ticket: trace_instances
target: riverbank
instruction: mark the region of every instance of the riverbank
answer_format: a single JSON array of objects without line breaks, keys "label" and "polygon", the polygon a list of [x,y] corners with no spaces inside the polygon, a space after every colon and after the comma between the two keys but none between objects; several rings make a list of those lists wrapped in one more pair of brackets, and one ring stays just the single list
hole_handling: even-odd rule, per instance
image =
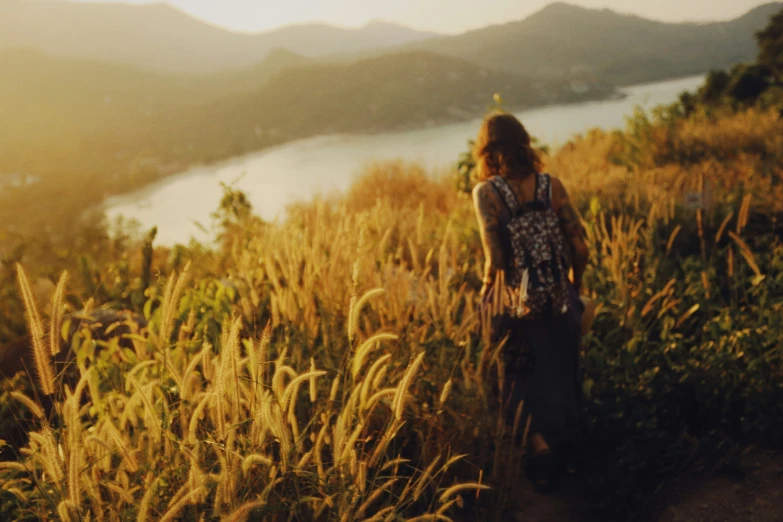
[{"label": "riverbank", "polygon": [[[208,237],[192,222],[209,223],[209,213],[218,207],[221,192],[220,183],[232,184],[247,195],[255,210],[263,219],[270,221],[282,216],[288,203],[310,199],[318,195],[344,191],[367,164],[392,160],[412,162],[434,172],[450,167],[467,148],[467,141],[475,135],[482,113],[472,120],[411,130],[370,134],[341,134],[308,138],[269,148],[262,151],[227,159],[209,166],[200,166],[174,175],[138,191],[106,200],[105,208],[110,220],[122,215],[138,220],[145,229],[157,225],[161,244],[184,242],[192,235],[204,240]],[[579,134],[596,127],[606,129],[622,128],[638,106],[650,109],[658,105],[675,102],[681,91],[697,89],[703,80],[702,75],[634,87],[621,90],[622,98],[540,107],[516,113],[539,141],[553,149]]]}]

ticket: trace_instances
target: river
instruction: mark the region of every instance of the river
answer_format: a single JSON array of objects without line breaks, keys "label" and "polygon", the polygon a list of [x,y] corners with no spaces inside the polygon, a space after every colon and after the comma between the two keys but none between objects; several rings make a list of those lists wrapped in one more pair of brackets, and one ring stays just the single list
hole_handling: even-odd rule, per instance
[{"label": "river", "polygon": [[[454,163],[479,128],[479,120],[416,130],[369,135],[331,135],[302,140],[234,158],[215,164],[191,169],[131,193],[107,199],[104,206],[110,222],[121,216],[138,221],[143,228],[158,227],[157,243],[164,244],[187,243],[191,237],[205,242],[211,238],[198,224],[209,226],[211,213],[217,209],[222,193],[220,182],[231,184],[246,193],[256,213],[266,220],[275,220],[283,216],[286,205],[293,201],[312,198],[315,194],[346,190],[368,162],[395,159],[418,162],[428,168],[446,167]],[[695,89],[703,83],[704,76],[691,77],[624,88],[625,98],[585,103],[544,107],[516,113],[529,131],[543,143],[556,147],[575,135],[593,128],[613,129],[622,128],[637,106],[648,109],[658,105],[674,102],[682,91]]]}]

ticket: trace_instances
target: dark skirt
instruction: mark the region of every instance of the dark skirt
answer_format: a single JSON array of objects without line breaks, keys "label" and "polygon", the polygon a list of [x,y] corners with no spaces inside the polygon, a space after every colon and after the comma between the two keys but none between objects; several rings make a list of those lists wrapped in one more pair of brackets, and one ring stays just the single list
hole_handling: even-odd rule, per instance
[{"label": "dark skirt", "polygon": [[530,433],[540,433],[551,447],[556,447],[565,444],[581,444],[581,431],[579,415],[582,397],[581,372],[579,362],[579,347],[581,339],[581,301],[577,301],[570,312],[553,317],[502,321],[501,330],[510,336],[503,350],[505,366],[504,405],[508,420],[513,423],[519,405],[524,401],[518,432],[520,438],[530,418]]}]

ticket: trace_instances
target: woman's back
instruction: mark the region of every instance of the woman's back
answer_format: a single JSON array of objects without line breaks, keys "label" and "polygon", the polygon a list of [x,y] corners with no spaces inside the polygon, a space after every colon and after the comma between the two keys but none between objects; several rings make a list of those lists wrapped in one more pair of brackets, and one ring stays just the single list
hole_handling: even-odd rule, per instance
[{"label": "woman's back", "polygon": [[[495,280],[498,270],[508,271],[511,252],[511,246],[505,239],[504,230],[512,218],[509,208],[495,183],[488,179],[478,183],[473,190],[474,205],[482,234],[482,241],[485,253],[484,294]],[[549,176],[548,199],[561,227],[568,221],[576,221],[576,217],[570,207],[562,182],[556,176]],[[537,175],[529,175],[502,179],[520,205],[529,205],[536,200]],[[566,241],[562,246],[569,254],[569,266],[573,247],[569,243],[569,235],[565,229],[559,240]]]},{"label": "woman's back", "polygon": [[[542,292],[561,292],[561,285],[547,285],[556,279],[568,289],[563,252],[570,249],[577,289],[586,260],[586,248],[582,239],[581,228],[561,182],[556,178],[541,174],[542,165],[528,133],[517,119],[508,114],[493,114],[485,120],[476,141],[475,154],[480,180],[472,192],[485,254],[485,273],[482,297],[486,298],[492,288],[498,287],[498,274],[507,272],[513,279],[519,279],[521,273],[534,274],[522,278],[519,290],[537,288]],[[557,466],[552,450],[566,452],[580,441],[578,407],[581,390],[578,360],[580,325],[574,313],[561,313],[556,296],[547,301],[551,314],[526,313],[524,319],[518,319],[506,310],[495,327],[499,331],[495,338],[507,338],[503,348],[504,386],[502,399],[510,422],[520,421],[529,431],[532,450],[529,471],[536,484],[543,487],[549,484]],[[535,306],[531,306],[516,309],[529,313]],[[533,279],[548,279],[543,286]]]},{"label": "woman's back", "polygon": [[486,185],[478,188],[478,194],[488,199],[490,204],[478,207],[478,213],[487,219],[496,221],[499,232],[486,235],[485,241],[500,243],[489,247],[490,251],[496,250],[502,253],[502,269],[505,274],[504,300],[512,306],[506,312],[513,316],[540,315],[548,316],[568,312],[571,302],[568,274],[570,268],[567,241],[561,229],[559,219],[553,205],[552,178],[546,174],[533,174],[520,178],[505,179],[497,175],[488,179]]}]

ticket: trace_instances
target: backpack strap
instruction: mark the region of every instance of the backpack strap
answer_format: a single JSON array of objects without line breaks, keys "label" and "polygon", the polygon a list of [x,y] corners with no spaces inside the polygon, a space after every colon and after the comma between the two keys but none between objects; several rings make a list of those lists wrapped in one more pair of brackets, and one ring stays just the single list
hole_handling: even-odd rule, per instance
[{"label": "backpack strap", "polygon": [[552,206],[552,186],[550,174],[544,174],[540,173],[537,174],[536,193],[536,200],[544,204],[545,208],[548,208]]},{"label": "backpack strap", "polygon": [[496,191],[501,197],[511,217],[515,215],[520,206],[515,194],[506,181],[501,176],[493,176],[488,180]]}]

